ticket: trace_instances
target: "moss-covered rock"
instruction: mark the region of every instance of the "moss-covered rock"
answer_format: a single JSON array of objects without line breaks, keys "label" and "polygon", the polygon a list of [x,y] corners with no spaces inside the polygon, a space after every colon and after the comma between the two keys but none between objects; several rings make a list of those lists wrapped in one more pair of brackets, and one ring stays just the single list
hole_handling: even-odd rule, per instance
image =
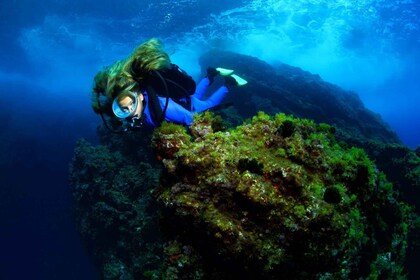
[{"label": "moss-covered rock", "polygon": [[200,62],[204,74],[209,65],[222,65],[238,73],[249,81],[247,86],[233,91],[226,97],[225,102],[236,102],[235,110],[221,110],[222,117],[235,126],[241,124],[243,119],[253,117],[259,110],[273,115],[281,112],[301,118],[307,118],[319,123],[326,123],[334,127],[337,139],[351,146],[355,146],[365,149],[371,159],[375,161],[380,169],[386,173],[388,178],[406,199],[420,208],[419,202],[411,198],[418,197],[420,192],[419,173],[420,166],[419,149],[417,149],[417,153],[402,145],[400,140],[395,132],[388,124],[384,122],[380,115],[366,108],[357,93],[348,91],[325,81],[321,77],[294,66],[281,63],[272,66],[258,58],[231,52],[218,50],[213,50],[202,55]]},{"label": "moss-covered rock", "polygon": [[[93,146],[82,139],[77,145],[71,167],[71,183],[75,204],[76,221],[83,238],[101,270],[103,279],[370,279],[401,279],[405,273],[403,266],[408,240],[419,240],[419,232],[412,230],[420,222],[405,201],[416,203],[420,188],[420,147],[415,151],[403,146],[394,131],[376,114],[367,109],[356,94],[324,81],[319,76],[286,64],[271,65],[252,57],[221,51],[212,51],[200,57],[203,73],[209,65],[221,65],[234,70],[249,81],[248,85],[232,91],[224,100],[238,103],[234,107],[220,106],[218,112],[224,119],[207,112],[195,116],[194,123],[188,128],[165,122],[154,134],[146,130],[114,135],[101,126],[97,129],[101,145]],[[106,70],[95,76],[93,107],[96,113],[99,109],[96,94],[103,93]],[[299,118],[279,114],[274,117],[261,113],[254,117],[261,109],[273,115],[282,112]],[[108,123],[112,128],[121,125],[120,120],[112,119]],[[408,250],[408,255],[417,263],[416,252]],[[215,80],[214,87],[222,81]]]},{"label": "moss-covered rock", "polygon": [[[157,208],[150,192],[156,184],[160,172],[149,164],[142,161],[130,161],[131,156],[125,156],[119,151],[111,151],[109,147],[101,145],[95,147],[84,140],[80,140],[77,144],[74,157],[71,166],[71,174],[70,181],[75,202],[75,216],[78,227],[83,239],[101,270],[103,279],[142,279],[144,271],[159,269],[160,265],[156,260],[163,255],[162,241],[159,233]],[[125,146],[119,146],[123,152],[127,150]]]},{"label": "moss-covered rock", "polygon": [[418,209],[420,206],[417,199],[420,195],[420,157],[416,152],[405,146],[397,144],[385,144],[371,141],[364,144],[363,146],[366,151],[371,157],[375,158],[378,166],[386,175],[388,180],[394,183],[394,185],[401,193],[402,198],[416,205]]},{"label": "moss-covered rock", "polygon": [[303,118],[308,118],[320,123],[327,123],[336,127],[338,135],[343,139],[361,142],[374,140],[383,143],[401,143],[395,132],[382,120],[381,116],[369,110],[360,99],[357,93],[348,91],[324,80],[318,75],[284,63],[279,63],[271,65],[255,57],[221,50],[212,50],[200,56],[200,64],[204,74],[209,65],[222,65],[229,69],[233,69],[249,82],[246,87],[242,87],[238,90],[230,93],[225,100],[235,102],[238,114],[243,118],[249,118],[253,116],[260,110],[273,115],[281,112]]},{"label": "moss-covered rock", "polygon": [[[334,136],[335,129],[331,126],[280,114],[273,117],[261,113],[237,128],[226,130],[222,120],[207,112],[195,117],[195,122],[187,128],[165,122],[153,135],[152,144],[155,156],[150,150],[149,139],[146,134],[113,135],[100,130],[101,139],[106,145],[93,146],[82,139],[77,145],[71,167],[71,182],[76,208],[76,220],[83,238],[99,266],[104,279],[239,279],[281,279],[386,279],[405,278],[404,263],[409,233],[416,238],[412,229],[416,218],[410,206],[400,201],[393,186],[369,159],[364,150],[336,143]],[[413,159],[412,154],[396,145],[393,150],[396,158]],[[163,164],[163,173],[160,165],[152,159],[157,156]]]},{"label": "moss-covered rock", "polygon": [[[155,132],[153,146],[163,160],[165,170],[156,193],[162,209],[162,225],[167,238],[194,249],[203,261],[199,271],[187,272],[178,269],[176,274],[179,279],[188,279],[192,275],[202,275],[203,279],[242,277],[260,279],[352,279],[359,278],[382,279],[396,279],[404,276],[403,263],[407,245],[407,235],[412,223],[411,208],[398,200],[392,186],[376,168],[363,150],[356,148],[343,148],[335,142],[331,127],[325,124],[319,125],[310,120],[298,119],[281,114],[273,117],[260,113],[250,121],[229,131],[220,131],[211,128],[212,118],[210,113],[203,117],[191,127],[192,138],[184,128],[174,129],[173,125],[165,124]],[[188,265],[188,258],[182,262]]]}]

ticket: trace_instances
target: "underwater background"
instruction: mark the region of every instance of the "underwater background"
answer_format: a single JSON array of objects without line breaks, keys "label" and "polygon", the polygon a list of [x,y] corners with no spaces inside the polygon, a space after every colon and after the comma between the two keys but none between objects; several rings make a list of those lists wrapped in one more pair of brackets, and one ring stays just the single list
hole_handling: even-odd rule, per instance
[{"label": "underwater background", "polygon": [[93,143],[97,142],[96,129],[101,119],[90,109],[90,94],[93,77],[101,68],[127,56],[135,46],[151,37],[156,37],[162,40],[174,63],[179,64],[197,80],[200,76],[199,56],[214,47],[253,56],[272,64],[286,63],[320,75],[322,79],[358,93],[367,108],[379,114],[396,132],[404,144],[414,149],[420,145],[420,83],[419,78],[420,58],[419,1],[390,1],[380,0],[350,1],[303,0],[243,1],[79,1],[50,1],[14,0],[0,3],[0,160],[0,279],[97,279],[98,275],[91,260],[81,242],[72,218],[72,201],[68,186],[68,168],[77,139],[82,137]]}]

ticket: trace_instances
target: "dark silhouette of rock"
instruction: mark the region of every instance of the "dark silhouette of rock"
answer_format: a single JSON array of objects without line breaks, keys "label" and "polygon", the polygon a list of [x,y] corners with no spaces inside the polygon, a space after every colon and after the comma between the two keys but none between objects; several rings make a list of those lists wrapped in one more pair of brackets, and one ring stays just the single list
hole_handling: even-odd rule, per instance
[{"label": "dark silhouette of rock", "polygon": [[322,80],[319,75],[315,75],[296,67],[285,64],[280,64],[276,66],[272,66],[256,58],[226,51],[212,51],[203,55],[199,60],[204,73],[207,66],[219,66],[230,69],[234,69],[236,73],[245,78],[250,83],[230,95],[235,102],[235,107],[242,117],[251,117],[259,111],[263,111],[269,114],[275,114],[281,112],[301,118],[309,118],[318,123],[327,123],[337,128],[337,136],[347,141],[363,142],[369,140],[378,141],[382,143],[401,143],[395,132],[383,121],[379,115],[366,108],[356,93],[344,90],[337,86]]},{"label": "dark silhouette of rock", "polygon": [[[234,70],[249,82],[246,86],[233,90],[226,101],[234,101],[234,107],[240,116],[239,120],[252,117],[260,110],[272,115],[281,112],[301,118],[311,119],[318,123],[326,123],[333,126],[336,130],[335,135],[337,139],[343,141],[348,145],[364,148],[380,169],[385,171],[390,181],[394,183],[401,192],[402,196],[411,203],[420,206],[416,199],[420,193],[420,158],[416,153],[403,145],[394,131],[382,119],[380,115],[366,108],[356,93],[345,90],[333,84],[322,80],[320,76],[286,64],[270,65],[265,62],[253,57],[231,52],[214,50],[204,54],[200,59],[203,73],[208,66],[218,66]],[[225,114],[224,118],[229,119],[230,115]]]}]

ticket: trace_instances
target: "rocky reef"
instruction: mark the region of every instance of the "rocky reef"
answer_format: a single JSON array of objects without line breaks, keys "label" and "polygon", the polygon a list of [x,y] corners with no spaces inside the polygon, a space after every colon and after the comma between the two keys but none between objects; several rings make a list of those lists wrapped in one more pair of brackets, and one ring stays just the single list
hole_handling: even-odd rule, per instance
[{"label": "rocky reef", "polygon": [[[213,279],[230,279],[234,276],[247,279],[354,279],[362,278],[377,279],[396,279],[405,273],[402,266],[407,244],[407,235],[410,224],[411,207],[398,201],[391,185],[376,168],[363,150],[356,148],[342,148],[336,143],[332,134],[333,128],[324,124],[318,125],[308,120],[300,120],[280,114],[273,117],[260,113],[249,122],[228,131],[215,131],[209,113],[197,119],[191,129],[192,138],[182,129],[175,131],[164,126],[155,133],[153,144],[165,166],[157,196],[162,208],[163,218],[168,222],[163,224],[168,236],[187,247],[191,245],[209,267],[199,269],[199,273]],[[178,268],[180,279],[190,279],[193,267],[189,267],[185,277],[183,268]]]},{"label": "rocky reef", "polygon": [[418,240],[420,223],[413,206],[420,187],[420,153],[403,146],[396,135],[378,115],[366,109],[355,93],[348,92],[324,81],[318,76],[288,65],[271,66],[255,58],[227,52],[212,51],[201,58],[203,70],[210,64],[234,69],[250,82],[247,86],[230,92],[226,102],[235,101],[235,106],[222,108],[216,114],[209,112],[198,115],[189,128],[165,122],[156,131],[140,131],[115,135],[100,126],[98,132],[101,145],[94,146],[82,139],[77,143],[70,170],[70,182],[75,204],[75,218],[83,240],[101,272],[103,279],[308,279],[407,279],[407,256],[415,260],[418,253],[412,245]]},{"label": "rocky reef", "polygon": [[70,182],[75,204],[75,217],[78,229],[87,248],[98,267],[104,279],[142,279],[144,271],[151,269],[156,269],[156,261],[161,253],[161,241],[158,224],[159,220],[156,202],[149,193],[157,184],[160,172],[151,162],[149,145],[144,144],[141,139],[151,139],[135,133],[117,137],[100,128],[99,133],[106,145],[94,146],[82,139],[77,144],[70,172]]},{"label": "rocky reef", "polygon": [[320,76],[286,64],[271,65],[257,58],[231,52],[214,50],[203,55],[200,59],[203,74],[208,66],[217,65],[232,69],[249,81],[246,87],[241,88],[237,93],[233,92],[227,101],[235,101],[235,108],[240,116],[247,118],[254,116],[258,111],[263,111],[269,114],[275,114],[280,112],[302,118],[309,118],[318,123],[326,123],[336,127],[336,136],[340,139],[361,143],[368,141],[377,141],[383,143],[400,143],[398,136],[382,119],[379,115],[366,108],[355,92],[347,91],[335,85],[325,81]]},{"label": "rocky reef", "polygon": [[244,118],[250,118],[260,111],[270,114],[275,114],[280,112],[302,118],[309,118],[318,123],[326,123],[336,128],[336,139],[348,145],[363,148],[376,163],[379,169],[385,171],[388,178],[393,184],[398,186],[401,196],[411,203],[420,204],[414,198],[420,197],[420,158],[416,152],[404,146],[394,131],[382,120],[381,116],[365,107],[356,93],[345,90],[335,85],[325,81],[320,76],[290,65],[279,63],[275,65],[271,65],[254,57],[225,51],[213,50],[203,55],[200,59],[203,74],[209,65],[215,65],[233,69],[250,82],[247,86],[231,93],[227,98],[226,102],[234,102],[234,109],[221,111],[220,113],[224,120],[237,125],[241,123]]},{"label": "rocky reef", "polygon": [[[405,275],[404,265],[409,231],[416,220],[411,207],[399,200],[392,186],[361,149],[340,146],[334,139],[334,127],[280,114],[273,117],[260,113],[249,121],[233,129],[225,129],[220,119],[209,112],[198,116],[188,132],[183,126],[166,123],[154,132],[151,143],[154,153],[163,163],[161,173],[151,164],[143,162],[149,155],[136,143],[121,146],[109,138],[110,145],[94,147],[84,141],[79,141],[72,165],[72,184],[77,206],[78,222],[83,236],[101,267],[105,279],[240,279],[360,279],[396,279]],[[144,157],[124,157],[134,153]],[[128,140],[137,139],[134,133]],[[160,173],[159,184],[155,177]]]}]

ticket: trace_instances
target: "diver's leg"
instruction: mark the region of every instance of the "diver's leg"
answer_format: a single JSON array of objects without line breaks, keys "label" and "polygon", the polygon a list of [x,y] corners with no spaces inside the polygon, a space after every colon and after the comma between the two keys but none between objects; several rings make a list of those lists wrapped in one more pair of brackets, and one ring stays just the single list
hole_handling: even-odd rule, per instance
[{"label": "diver's leg", "polygon": [[210,83],[210,80],[206,77],[199,82],[199,83],[196,88],[196,91],[193,96],[194,97],[200,100],[202,100],[203,97],[205,92],[207,89]]},{"label": "diver's leg", "polygon": [[198,99],[195,95],[191,97],[192,107],[192,111],[197,113],[200,112],[204,111],[215,106],[219,105],[228,92],[229,91],[227,87],[225,86],[221,86],[218,90],[211,95],[207,100],[203,101]]}]

